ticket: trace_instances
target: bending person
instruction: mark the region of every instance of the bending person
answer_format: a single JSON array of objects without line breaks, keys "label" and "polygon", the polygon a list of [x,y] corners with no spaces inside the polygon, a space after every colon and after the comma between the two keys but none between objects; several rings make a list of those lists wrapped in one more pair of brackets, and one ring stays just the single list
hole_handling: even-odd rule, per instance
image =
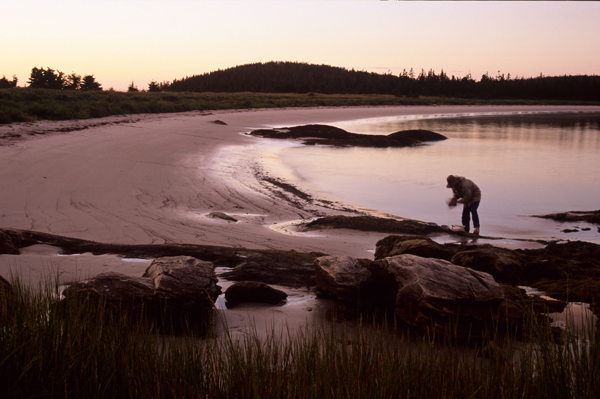
[{"label": "bending person", "polygon": [[462,215],[462,224],[466,232],[469,232],[470,228],[470,220],[472,214],[474,229],[473,234],[479,234],[480,230],[480,225],[479,216],[477,210],[481,200],[481,191],[477,185],[472,181],[461,176],[448,175],[447,180],[447,188],[451,188],[453,192],[453,196],[448,203],[449,208],[456,207],[457,203],[461,203],[464,205]]}]

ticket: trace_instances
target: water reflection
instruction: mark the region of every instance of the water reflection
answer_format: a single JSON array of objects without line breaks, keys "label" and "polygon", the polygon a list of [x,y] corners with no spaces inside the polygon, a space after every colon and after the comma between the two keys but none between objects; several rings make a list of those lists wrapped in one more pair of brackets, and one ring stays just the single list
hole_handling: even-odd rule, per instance
[{"label": "water reflection", "polygon": [[[294,147],[282,149],[280,157],[298,181],[312,191],[356,205],[394,214],[447,225],[457,224],[460,220],[460,209],[448,210],[443,201],[452,194],[445,187],[445,178],[450,173],[469,177],[482,188],[483,198],[479,212],[482,218],[482,233],[507,237],[526,237],[540,239],[582,239],[600,242],[600,234],[595,226],[568,226],[547,220],[531,219],[530,215],[577,210],[589,211],[599,208],[600,186],[597,182],[600,172],[600,113],[596,113],[481,115],[427,118],[412,118],[404,117],[336,123],[335,125],[350,131],[362,133],[383,134],[409,129],[427,129],[446,135],[451,139],[415,148],[374,149],[370,148]],[[560,231],[567,227],[578,227],[579,233],[569,235]],[[581,227],[589,228],[585,233]]]},{"label": "water reflection", "polygon": [[600,113],[594,112],[584,112],[580,113],[562,113],[520,114],[468,116],[444,116],[410,119],[406,117],[382,119],[342,122],[335,125],[353,132],[368,134],[389,134],[400,130],[419,129],[431,130],[445,135],[452,138],[471,138],[484,140],[501,140],[539,142],[551,143],[558,146],[569,145],[596,150],[600,149],[600,137],[597,133],[600,129]]}]

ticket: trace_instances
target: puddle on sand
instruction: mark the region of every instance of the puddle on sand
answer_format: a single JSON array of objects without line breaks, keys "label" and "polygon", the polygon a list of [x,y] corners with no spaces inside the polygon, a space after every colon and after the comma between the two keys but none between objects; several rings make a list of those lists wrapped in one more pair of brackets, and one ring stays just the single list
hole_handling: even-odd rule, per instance
[{"label": "puddle on sand", "polygon": [[[568,302],[563,312],[548,313],[548,315],[553,321],[552,325],[556,327],[565,328],[572,327],[577,334],[585,337],[597,327],[598,323],[598,318],[590,309],[590,304],[579,302]],[[517,287],[523,289],[527,295],[534,296],[549,300],[554,300],[552,297],[545,296],[545,292],[536,289],[532,287],[524,286]]]},{"label": "puddle on sand", "polygon": [[55,286],[88,279],[103,272],[117,272],[132,276],[141,276],[151,263],[153,259],[127,258],[122,258],[115,255],[95,255],[88,253],[67,255],[59,254],[61,248],[39,244],[23,248],[20,255],[0,255],[0,274],[9,281],[14,277],[18,277],[24,285],[34,288],[42,287],[46,285]]}]

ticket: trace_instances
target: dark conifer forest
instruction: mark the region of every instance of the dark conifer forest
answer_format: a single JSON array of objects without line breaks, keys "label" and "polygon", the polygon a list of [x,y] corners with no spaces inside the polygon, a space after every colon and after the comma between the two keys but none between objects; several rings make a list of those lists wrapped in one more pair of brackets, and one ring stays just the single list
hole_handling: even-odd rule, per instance
[{"label": "dark conifer forest", "polygon": [[438,73],[432,70],[416,72],[411,69],[398,75],[349,70],[345,68],[296,62],[269,62],[248,64],[174,80],[170,83],[161,83],[162,91],[187,92],[242,92],[275,93],[370,94],[389,94],[408,97],[431,96],[439,96],[457,98],[549,100],[600,101],[600,76],[596,75],[559,76],[549,77],[541,75],[533,78],[513,77],[499,73],[495,76],[485,74],[477,81],[470,74],[464,77],[448,76],[443,70]]}]

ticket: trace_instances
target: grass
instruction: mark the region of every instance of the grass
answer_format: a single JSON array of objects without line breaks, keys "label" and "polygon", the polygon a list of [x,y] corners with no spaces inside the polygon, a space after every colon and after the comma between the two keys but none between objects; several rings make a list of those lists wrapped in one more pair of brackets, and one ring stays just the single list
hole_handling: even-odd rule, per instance
[{"label": "grass", "polygon": [[574,105],[597,105],[597,103],[584,102],[509,100],[460,99],[441,97],[427,97],[411,98],[388,95],[347,95],[341,94],[329,95],[313,93],[303,94],[247,93],[130,92],[102,91],[68,91],[22,88],[0,89],[0,124],[7,124],[15,122],[28,122],[40,120],[63,120],[95,118],[116,115],[151,113],[168,113],[198,110],[202,111],[227,109],[275,108],[292,107],[410,105],[534,105],[540,104],[551,105],[567,104]]},{"label": "grass", "polygon": [[563,333],[559,344],[548,329],[531,324],[522,342],[509,336],[489,338],[465,344],[449,338],[437,339],[400,330],[385,323],[367,323],[352,327],[343,323],[332,329],[325,324],[277,334],[274,328],[261,339],[255,328],[249,327],[245,337],[235,341],[229,336],[201,339],[191,334],[176,337],[158,334],[149,323],[121,312],[107,312],[103,304],[71,299],[61,308],[55,306],[56,295],[51,289],[34,291],[23,288],[17,283],[11,292],[0,292],[0,397],[99,398],[110,397],[143,398],[398,398],[594,398],[600,391],[600,350],[597,331],[591,331],[589,340],[583,341],[571,333]]}]

